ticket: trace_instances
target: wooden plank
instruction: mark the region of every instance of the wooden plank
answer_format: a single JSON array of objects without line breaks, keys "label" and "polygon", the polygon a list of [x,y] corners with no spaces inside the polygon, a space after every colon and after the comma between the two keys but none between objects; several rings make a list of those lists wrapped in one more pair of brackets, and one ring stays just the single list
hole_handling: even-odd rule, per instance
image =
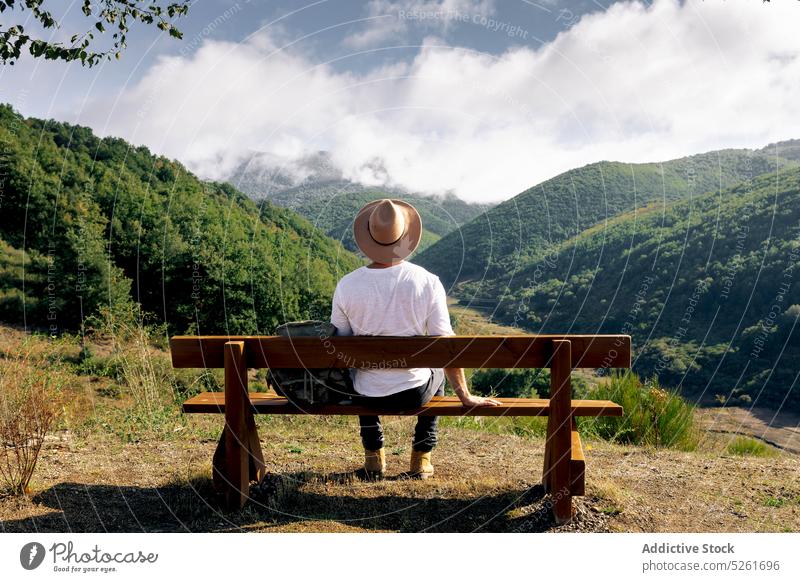
[{"label": "wooden plank", "polygon": [[221,482],[224,493],[224,501],[227,509],[241,509],[249,496],[249,468],[248,451],[249,437],[246,424],[247,390],[248,384],[244,342],[232,341],[224,344],[225,390],[224,394],[225,408],[225,442],[224,461],[225,473]]},{"label": "wooden plank", "polygon": [[553,512],[556,522],[562,524],[571,520],[573,511],[570,486],[571,436],[571,342],[567,340],[554,340],[553,345],[553,358],[551,375],[550,413],[548,417],[548,426],[547,439],[550,443],[549,456],[546,460],[543,478],[552,500]]},{"label": "wooden plank", "polygon": [[[447,416],[548,416],[551,402],[547,399],[507,398],[500,399],[503,404],[496,407],[465,408],[455,396],[434,397],[426,406],[419,409],[404,411],[388,410],[351,404],[331,405],[295,406],[286,399],[271,393],[249,393],[249,400],[252,411],[257,414],[302,414],[325,415],[348,415],[371,414],[395,416],[418,415]],[[225,409],[224,392],[203,392],[184,402],[182,410],[186,413],[224,413]],[[577,416],[622,416],[623,410],[621,406],[610,401],[592,400],[571,400],[572,413]]]},{"label": "wooden plank", "polygon": [[223,347],[229,341],[244,342],[250,368],[324,368],[337,367],[382,369],[420,367],[507,368],[542,368],[551,366],[553,341],[570,340],[574,368],[629,368],[631,363],[631,337],[626,335],[521,335],[516,336],[454,336],[442,337],[420,336],[407,337],[385,336],[310,337],[288,338],[273,336],[174,336],[170,341],[173,366],[177,368],[219,368],[224,366]]},{"label": "wooden plank", "polygon": [[572,445],[571,450],[570,473],[571,483],[570,488],[573,496],[581,496],[585,495],[585,458],[581,440],[574,417],[573,416],[572,422],[571,441]]}]

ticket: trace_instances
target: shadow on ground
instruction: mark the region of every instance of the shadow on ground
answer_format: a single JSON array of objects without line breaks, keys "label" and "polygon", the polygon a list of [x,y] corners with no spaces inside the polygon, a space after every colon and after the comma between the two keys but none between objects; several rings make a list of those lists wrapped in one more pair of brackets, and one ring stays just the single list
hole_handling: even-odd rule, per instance
[{"label": "shadow on ground", "polygon": [[[22,519],[0,522],[0,530],[7,532],[205,532],[238,531],[329,531],[540,532],[554,530],[548,498],[539,485],[524,490],[506,491],[492,495],[458,498],[437,496],[435,484],[428,482],[419,497],[392,491],[392,483],[376,484],[374,488],[361,482],[356,473],[331,473],[298,472],[268,475],[263,482],[253,488],[251,500],[242,511],[227,513],[221,509],[210,479],[203,478],[155,487],[140,487],[69,483],[61,483],[18,503],[35,505],[37,515]],[[347,495],[342,492],[350,482],[359,484],[358,495]],[[598,531],[596,523],[582,528],[578,522],[569,528]],[[580,511],[576,522],[582,521]]]}]

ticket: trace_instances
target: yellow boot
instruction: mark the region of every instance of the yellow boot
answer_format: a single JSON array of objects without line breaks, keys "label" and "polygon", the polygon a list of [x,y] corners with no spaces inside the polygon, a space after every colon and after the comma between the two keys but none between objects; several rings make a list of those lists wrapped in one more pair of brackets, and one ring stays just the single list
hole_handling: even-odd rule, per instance
[{"label": "yellow boot", "polygon": [[434,468],[431,462],[431,452],[412,451],[410,469],[410,476],[421,479],[426,479],[434,475]]},{"label": "yellow boot", "polygon": [[364,468],[367,475],[372,478],[382,478],[386,470],[385,452],[383,448],[373,451],[365,449],[365,463]]}]

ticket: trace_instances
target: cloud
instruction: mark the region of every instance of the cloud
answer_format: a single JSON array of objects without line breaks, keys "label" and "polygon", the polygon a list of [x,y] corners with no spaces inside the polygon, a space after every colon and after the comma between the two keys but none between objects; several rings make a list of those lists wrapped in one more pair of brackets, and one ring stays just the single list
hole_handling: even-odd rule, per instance
[{"label": "cloud", "polygon": [[487,17],[494,12],[493,0],[370,0],[366,6],[368,20],[359,31],[347,36],[344,41],[344,45],[351,48],[359,49],[406,38],[410,28],[415,26],[426,31],[442,34],[447,33],[456,23],[468,21],[475,17]]},{"label": "cloud", "polygon": [[498,55],[484,54],[429,37],[413,59],[363,72],[343,72],[293,49],[281,50],[267,32],[241,44],[208,40],[191,56],[160,58],[136,85],[124,90],[117,99],[95,99],[79,120],[106,134],[121,136],[178,159],[203,176],[221,179],[254,150],[270,153],[269,159],[293,160],[324,149],[346,177],[372,184],[386,183],[428,193],[451,191],[467,199],[485,201],[507,198],[564,170],[598,160],[655,161],[723,147],[757,146],[800,135],[800,35],[796,35],[797,9],[793,3],[655,1],[652,5],[621,1],[602,13],[590,14],[537,50],[518,46]]}]

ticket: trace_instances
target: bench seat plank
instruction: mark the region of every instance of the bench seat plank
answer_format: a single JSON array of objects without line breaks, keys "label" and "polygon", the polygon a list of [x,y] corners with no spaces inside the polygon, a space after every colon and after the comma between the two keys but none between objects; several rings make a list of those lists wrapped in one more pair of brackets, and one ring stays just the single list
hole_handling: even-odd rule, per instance
[{"label": "bench seat plank", "polygon": [[[264,414],[367,415],[409,416],[415,415],[454,416],[547,416],[549,412],[549,399],[505,398],[501,399],[502,405],[494,407],[464,408],[458,398],[453,396],[435,397],[424,407],[408,411],[386,410],[358,405],[338,404],[310,405],[299,407],[292,404],[286,399],[273,393],[256,393],[250,392],[249,397],[253,413]],[[225,409],[224,392],[203,392],[184,402],[182,410],[186,413],[223,413]],[[576,416],[622,416],[624,410],[621,406],[610,401],[596,400],[572,400],[572,414]]]}]

